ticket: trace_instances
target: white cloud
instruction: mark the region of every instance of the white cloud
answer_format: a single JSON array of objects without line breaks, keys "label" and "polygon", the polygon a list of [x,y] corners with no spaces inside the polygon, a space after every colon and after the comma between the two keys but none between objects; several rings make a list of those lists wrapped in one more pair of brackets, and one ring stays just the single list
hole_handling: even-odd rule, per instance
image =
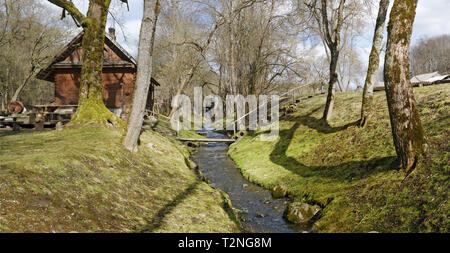
[{"label": "white cloud", "polygon": [[372,46],[368,46],[370,47],[364,47],[356,48],[356,50],[360,59],[364,64],[365,62],[366,69],[368,64],[369,58],[369,56],[372,49]]},{"label": "white cloud", "polygon": [[450,15],[450,0],[423,0],[418,2],[418,6],[417,6],[415,23],[414,24],[412,42],[423,37],[430,37],[445,34],[450,34],[450,27],[448,19]]},{"label": "white cloud", "polygon": [[132,56],[136,58],[137,57],[138,47],[139,36],[141,23],[141,20],[128,20],[130,21],[126,21],[123,25],[123,32],[122,29],[116,26],[116,32],[117,40]]},{"label": "white cloud", "polygon": [[289,14],[292,10],[292,4],[289,2],[281,2],[283,3],[278,6],[277,6],[275,14],[278,15],[284,15]]},{"label": "white cloud", "polygon": [[315,46],[311,49],[311,53],[315,56],[313,57],[318,57],[318,58],[322,57],[326,57],[327,49],[321,44],[319,44]]}]

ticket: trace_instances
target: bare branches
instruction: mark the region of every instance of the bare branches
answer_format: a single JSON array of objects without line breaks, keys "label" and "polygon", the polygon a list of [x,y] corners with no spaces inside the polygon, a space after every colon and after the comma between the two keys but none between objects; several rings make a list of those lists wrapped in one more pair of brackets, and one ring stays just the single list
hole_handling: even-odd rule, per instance
[{"label": "bare branches", "polygon": [[50,102],[53,97],[53,92],[49,89],[42,87],[48,87],[48,84],[37,80],[33,77],[39,71],[53,58],[55,50],[62,46],[71,30],[63,23],[57,22],[60,13],[54,13],[48,6],[37,1],[27,0],[0,0],[0,7],[3,13],[0,13],[1,27],[4,25],[5,29],[0,31],[0,38],[3,38],[0,44],[0,91],[2,95],[0,98],[0,104],[7,104],[12,100],[20,100],[26,104]]}]

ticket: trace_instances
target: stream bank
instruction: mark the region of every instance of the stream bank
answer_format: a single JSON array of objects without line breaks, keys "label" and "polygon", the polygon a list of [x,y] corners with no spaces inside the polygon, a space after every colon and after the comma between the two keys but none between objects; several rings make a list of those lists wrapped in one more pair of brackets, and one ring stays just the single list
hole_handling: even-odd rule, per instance
[{"label": "stream bank", "polygon": [[124,149],[121,142],[121,131],[100,126],[92,126],[80,128],[68,128],[61,131],[31,131],[0,133],[0,233],[66,233],[70,232],[91,233],[133,233],[137,232],[158,233],[240,233],[240,228],[223,208],[225,202],[219,193],[197,178],[196,174],[184,162],[190,155],[187,148],[180,147],[180,143],[165,134],[172,130],[159,123],[158,131],[144,131],[141,135],[141,145],[138,153],[132,154]]},{"label": "stream bank", "polygon": [[374,113],[373,118],[364,129],[357,126],[360,117],[361,95],[355,92],[344,92],[336,95],[336,105],[333,118],[326,124],[321,120],[325,97],[320,96],[307,99],[293,108],[292,112],[280,117],[279,125],[280,129],[279,138],[273,142],[262,142],[259,137],[264,131],[256,131],[250,132],[230,147],[228,154],[240,169],[244,177],[270,190],[277,186],[284,187],[294,198],[296,202],[322,206],[320,218],[314,222],[314,232],[327,233],[340,233],[345,232],[364,233],[373,231],[384,232],[444,232],[449,230],[448,174],[449,149],[449,141],[450,84],[414,88],[420,115],[430,146],[428,155],[406,179],[404,172],[398,170],[396,153],[394,147],[385,93],[374,93],[374,106],[379,109]]},{"label": "stream bank", "polygon": [[[312,229],[299,225],[295,225],[288,222],[283,218],[283,214],[286,208],[289,203],[289,199],[274,199],[270,191],[251,183],[244,179],[239,170],[231,159],[227,155],[229,145],[221,143],[210,143],[205,145],[201,145],[193,158],[194,161],[198,166],[203,175],[207,177],[210,182],[210,186],[222,190],[228,194],[234,208],[241,210],[240,215],[242,228],[244,232],[267,233],[287,233],[310,232]],[[210,131],[207,131],[207,138],[227,138],[226,135]]]}]

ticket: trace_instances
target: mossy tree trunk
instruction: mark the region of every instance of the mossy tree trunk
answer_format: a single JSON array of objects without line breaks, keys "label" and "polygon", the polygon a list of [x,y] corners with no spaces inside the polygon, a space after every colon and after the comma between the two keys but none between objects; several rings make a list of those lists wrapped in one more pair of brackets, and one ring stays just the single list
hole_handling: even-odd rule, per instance
[{"label": "mossy tree trunk", "polygon": [[65,0],[48,0],[52,3],[63,8],[82,25],[84,32],[82,43],[83,53],[83,61],[81,74],[78,109],[72,119],[72,123],[79,123],[83,124],[96,123],[104,124],[111,123],[117,127],[123,127],[124,125],[120,118],[108,110],[104,104],[103,99],[102,71],[103,67],[103,55],[105,35],[105,29],[109,7],[111,0],[90,0],[87,16],[84,16],[75,6],[72,2]]},{"label": "mossy tree trunk", "polygon": [[395,0],[390,16],[388,31],[388,38],[385,62],[384,74],[387,99],[393,136],[394,143],[401,168],[405,170],[407,174],[411,173],[424,153],[426,145],[424,132],[419,115],[410,80],[410,67],[409,63],[410,49],[410,42],[417,4],[417,0]]},{"label": "mossy tree trunk", "polygon": [[362,104],[360,126],[363,127],[366,125],[370,118],[373,114],[374,109],[373,100],[373,91],[376,80],[376,72],[379,68],[380,54],[382,48],[383,36],[383,32],[386,20],[389,4],[390,0],[380,0],[378,13],[376,22],[372,48],[369,58],[369,62],[368,69],[363,91],[363,95]]},{"label": "mossy tree trunk", "polygon": [[125,148],[132,152],[137,152],[137,145],[143,123],[148,94],[151,83],[153,51],[157,21],[160,7],[160,0],[144,0],[142,24],[141,25],[138,58],[136,86],[133,98],[133,103],[127,127],[127,132],[125,137],[122,142]]}]

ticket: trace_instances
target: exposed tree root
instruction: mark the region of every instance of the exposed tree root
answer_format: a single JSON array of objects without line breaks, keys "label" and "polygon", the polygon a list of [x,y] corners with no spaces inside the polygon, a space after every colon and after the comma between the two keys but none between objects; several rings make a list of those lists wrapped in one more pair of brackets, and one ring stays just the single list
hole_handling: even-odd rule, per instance
[{"label": "exposed tree root", "polygon": [[126,123],[119,117],[107,109],[104,104],[94,101],[88,100],[82,103],[74,115],[70,124],[85,125],[92,125],[90,124],[98,125],[104,125],[106,126],[111,125],[114,127],[123,131],[126,129]]}]

